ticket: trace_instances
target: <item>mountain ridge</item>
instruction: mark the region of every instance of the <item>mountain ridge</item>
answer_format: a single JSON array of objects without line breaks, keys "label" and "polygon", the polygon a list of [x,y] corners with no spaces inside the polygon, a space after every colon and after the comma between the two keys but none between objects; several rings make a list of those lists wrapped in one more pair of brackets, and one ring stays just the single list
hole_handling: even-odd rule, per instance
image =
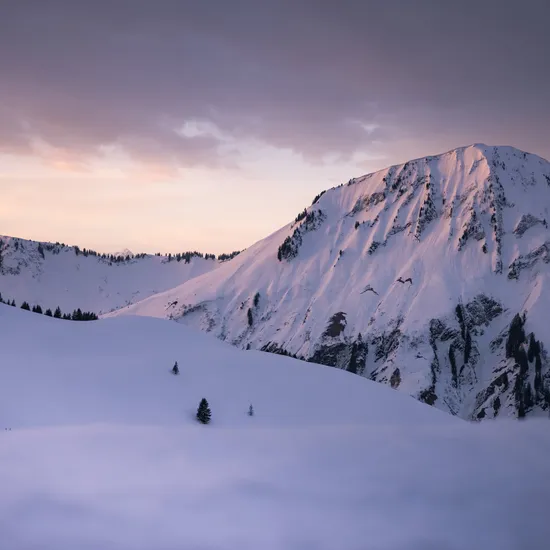
[{"label": "mountain ridge", "polygon": [[0,236],[0,291],[4,300],[15,300],[18,306],[24,301],[54,310],[59,305],[63,311],[72,311],[77,308],[103,313],[113,310],[180,284],[188,279],[218,267],[219,261],[192,253],[186,256],[168,255],[132,254],[126,249],[124,254],[101,254],[89,249],[57,243],[30,240],[7,236]]},{"label": "mountain ridge", "polygon": [[[398,164],[354,179],[324,192],[291,223],[249,248],[231,263],[115,313],[167,317],[211,333],[238,346],[294,355],[308,360],[342,368],[388,384],[451,413],[470,419],[506,415],[538,414],[550,407],[548,361],[544,345],[550,338],[544,322],[550,257],[550,234],[548,230],[550,199],[550,164],[540,157],[506,146],[498,147],[476,144]],[[505,349],[511,325],[519,313],[525,335],[509,357]],[[528,348],[532,332],[538,359],[533,356],[523,365],[523,350]]]}]

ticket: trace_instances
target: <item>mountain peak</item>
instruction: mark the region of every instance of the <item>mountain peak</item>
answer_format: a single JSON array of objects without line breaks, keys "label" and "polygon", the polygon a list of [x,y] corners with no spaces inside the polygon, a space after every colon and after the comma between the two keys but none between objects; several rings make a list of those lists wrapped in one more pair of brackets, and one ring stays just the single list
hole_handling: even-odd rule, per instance
[{"label": "mountain peak", "polygon": [[[550,385],[550,361],[534,358],[539,344],[528,344],[526,334],[534,332],[533,341],[550,343],[550,332],[544,319],[550,304],[550,292],[544,290],[550,283],[550,163],[512,147],[474,144],[434,156],[423,157],[362,176],[323,193],[290,224],[243,252],[235,262],[118,312],[167,317],[209,332],[238,346],[294,355],[311,361],[342,368],[389,385],[447,411],[469,419],[549,409],[550,395],[541,389]],[[521,359],[510,358],[509,329],[521,340],[518,349],[531,345],[531,359],[539,365],[528,379]],[[537,388],[527,385],[537,375]],[[521,330],[517,329],[516,315],[520,315]]]}]

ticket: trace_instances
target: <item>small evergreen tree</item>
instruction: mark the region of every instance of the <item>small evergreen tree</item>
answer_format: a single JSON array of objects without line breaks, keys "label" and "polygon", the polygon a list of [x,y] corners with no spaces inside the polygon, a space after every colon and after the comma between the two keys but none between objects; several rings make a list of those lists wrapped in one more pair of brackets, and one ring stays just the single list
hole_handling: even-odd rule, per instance
[{"label": "small evergreen tree", "polygon": [[32,310],[33,312],[41,314],[43,313],[43,311],[40,305],[37,305],[32,308]]},{"label": "small evergreen tree", "polygon": [[204,397],[200,403],[197,412],[196,416],[197,420],[203,424],[208,424],[211,419],[211,412],[207,401]]},{"label": "small evergreen tree", "polygon": [[16,307],[16,304],[14,299],[12,299],[12,301],[10,305],[13,307]]},{"label": "small evergreen tree", "polygon": [[51,317],[53,316],[51,309],[48,308],[45,312],[45,315]]},{"label": "small evergreen tree", "polygon": [[252,311],[249,307],[247,314],[248,320],[248,325],[251,326],[253,325],[253,316]]},{"label": "small evergreen tree", "polygon": [[23,302],[22,306],[21,304],[21,309],[25,310],[30,311],[31,309],[28,303],[27,302]]},{"label": "small evergreen tree", "polygon": [[253,406],[254,405],[250,404],[248,412],[248,416],[254,416],[254,411]]},{"label": "small evergreen tree", "polygon": [[178,375],[179,373],[179,369],[177,361],[176,361],[173,367],[172,372],[174,375]]},{"label": "small evergreen tree", "polygon": [[55,311],[53,316],[56,318],[61,319],[62,317],[62,313],[60,307],[58,306]]}]

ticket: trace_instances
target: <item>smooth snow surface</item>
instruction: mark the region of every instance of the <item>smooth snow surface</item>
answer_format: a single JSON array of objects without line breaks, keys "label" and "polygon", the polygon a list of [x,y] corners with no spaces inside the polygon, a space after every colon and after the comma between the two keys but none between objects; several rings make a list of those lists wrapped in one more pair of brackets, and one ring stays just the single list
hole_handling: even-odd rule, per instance
[{"label": "smooth snow surface", "polygon": [[[547,505],[550,483],[550,422],[546,419],[468,424],[391,389],[342,371],[259,352],[244,352],[175,323],[156,319],[127,317],[90,322],[62,321],[0,305],[0,519],[1,549],[14,550],[546,550],[550,539]],[[212,425],[196,424],[194,415],[201,397],[207,397],[212,411]],[[176,359],[181,370],[178,377],[169,373]],[[250,402],[255,407],[255,417],[246,416]]]}]

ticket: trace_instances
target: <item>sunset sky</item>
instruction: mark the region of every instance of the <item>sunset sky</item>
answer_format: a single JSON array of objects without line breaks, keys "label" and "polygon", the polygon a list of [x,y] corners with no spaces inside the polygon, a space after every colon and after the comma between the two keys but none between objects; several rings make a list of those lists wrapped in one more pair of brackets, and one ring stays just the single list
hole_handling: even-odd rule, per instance
[{"label": "sunset sky", "polygon": [[290,221],[321,190],[391,164],[476,142],[515,146],[550,159],[550,8],[547,1],[469,0],[336,1],[266,0],[152,1],[9,0],[0,2],[0,233],[39,240],[54,240],[110,252],[127,247],[136,252],[199,250],[217,253],[244,248]]}]

